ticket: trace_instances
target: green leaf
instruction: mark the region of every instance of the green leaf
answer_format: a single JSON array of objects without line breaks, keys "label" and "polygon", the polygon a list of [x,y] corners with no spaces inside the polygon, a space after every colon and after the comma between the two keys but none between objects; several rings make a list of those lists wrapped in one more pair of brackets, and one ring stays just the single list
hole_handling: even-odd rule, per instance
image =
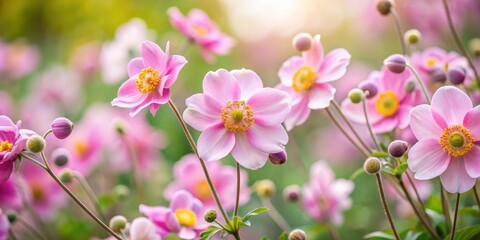
[{"label": "green leaf", "polygon": [[235,216],[230,222],[232,227],[233,228],[231,232],[235,232],[239,230],[240,228],[245,226],[249,226],[250,223],[245,223],[239,216]]},{"label": "green leaf", "polygon": [[260,208],[253,209],[253,210],[246,214],[243,218],[243,222],[247,222],[250,218],[264,212],[269,211],[269,209],[264,207],[260,207]]},{"label": "green leaf", "polygon": [[357,177],[366,171],[362,168],[364,167],[357,169],[349,178],[350,181],[352,181]]},{"label": "green leaf", "polygon": [[283,231],[279,237],[278,236],[278,240],[288,240],[288,235],[286,231]]},{"label": "green leaf", "polygon": [[[473,226],[472,226],[461,229],[457,231],[456,232],[454,238],[454,239],[463,240],[473,240],[480,239],[480,224],[478,224]],[[443,239],[450,239],[450,233],[448,236]]]},{"label": "green leaf", "polygon": [[476,204],[475,206],[462,208],[459,210],[459,214],[462,215],[467,215],[475,217],[480,217],[480,210],[478,206]]},{"label": "green leaf", "polygon": [[373,153],[372,151],[372,155],[373,157],[382,158],[388,158],[389,156],[388,152],[378,151],[374,151]]},{"label": "green leaf", "polygon": [[222,230],[222,229],[215,226],[208,226],[210,227],[206,230],[200,233],[200,240],[208,240],[212,237],[217,233]]},{"label": "green leaf", "polygon": [[406,171],[408,167],[407,163],[403,163],[401,164],[396,167],[395,167],[394,171],[397,175],[401,175],[402,174]]},{"label": "green leaf", "polygon": [[384,232],[378,231],[376,232],[375,232],[368,234],[364,236],[364,239],[379,240],[395,240],[395,237],[392,235],[386,233]]},{"label": "green leaf", "polygon": [[229,233],[226,231],[222,231],[220,235],[221,240],[222,239],[226,237]]},{"label": "green leaf", "polygon": [[392,168],[388,166],[384,166],[382,169],[382,172],[384,172],[390,175],[396,176],[396,172]]}]

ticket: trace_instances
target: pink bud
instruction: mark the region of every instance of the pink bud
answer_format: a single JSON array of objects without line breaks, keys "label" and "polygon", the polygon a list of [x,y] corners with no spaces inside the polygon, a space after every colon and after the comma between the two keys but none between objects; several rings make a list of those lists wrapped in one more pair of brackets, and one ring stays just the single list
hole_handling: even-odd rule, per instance
[{"label": "pink bud", "polygon": [[310,34],[306,33],[298,33],[293,39],[292,44],[295,49],[301,52],[306,51],[310,49],[312,44],[312,37]]},{"label": "pink bud", "polygon": [[406,66],[406,61],[405,57],[399,54],[393,54],[385,59],[384,61],[384,65],[392,72],[397,73],[401,73],[405,70]]},{"label": "pink bud", "polygon": [[61,117],[54,120],[51,125],[53,134],[59,139],[64,139],[68,137],[71,133],[73,129],[74,125],[73,124],[70,120],[66,118]]},{"label": "pink bud", "polygon": [[276,165],[280,165],[284,164],[287,160],[287,155],[285,151],[281,151],[283,152],[273,153],[269,154],[269,159],[272,163]]}]

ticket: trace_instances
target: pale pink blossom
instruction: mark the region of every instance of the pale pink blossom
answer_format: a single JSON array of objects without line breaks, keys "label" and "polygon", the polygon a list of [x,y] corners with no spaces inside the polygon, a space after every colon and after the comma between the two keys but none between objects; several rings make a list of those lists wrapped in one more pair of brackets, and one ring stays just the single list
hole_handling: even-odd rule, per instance
[{"label": "pale pink blossom", "polygon": [[[74,51],[69,60],[69,65],[78,72],[82,75],[83,80],[93,80],[93,75],[99,68],[101,45],[97,42],[93,41],[77,47]],[[126,76],[125,72],[120,79]],[[117,67],[122,67],[120,66],[114,66]]]},{"label": "pale pink blossom", "polygon": [[169,56],[169,43],[167,43],[165,52],[156,44],[149,41],[144,41],[141,48],[142,53],[142,57],[134,58],[128,63],[128,74],[130,78],[120,86],[118,93],[118,97],[112,101],[112,105],[125,108],[132,108],[130,115],[132,117],[139,113],[144,108],[149,107],[151,114],[155,115],[161,104],[167,103],[170,98],[171,93],[169,87],[176,81],[180,71],[187,61],[183,56],[177,55]]},{"label": "pale pink blossom", "polygon": [[0,39],[0,73],[5,76],[7,80],[14,80],[22,77],[32,72],[37,66],[39,62],[40,55],[37,47],[28,44],[22,40],[18,40],[12,43],[8,44],[3,44]]},{"label": "pale pink blossom", "polygon": [[22,200],[18,186],[17,181],[14,180],[14,177],[10,178],[6,182],[0,183],[0,209],[7,210],[11,210],[18,211],[21,209],[22,205]]},{"label": "pale pink blossom", "polygon": [[13,170],[14,164],[17,159],[19,155],[25,147],[28,136],[31,134],[31,131],[22,129],[19,129],[22,122],[18,121],[15,125],[11,119],[4,115],[0,115],[0,183],[6,182],[9,178]]},{"label": "pale pink blossom", "polygon": [[348,195],[354,190],[354,185],[352,181],[341,179],[335,179],[335,175],[326,162],[322,161],[318,161],[312,165],[310,172],[310,180],[303,188],[303,197],[302,206],[307,214],[316,221],[321,222],[329,222],[335,225],[341,225],[343,222],[343,212],[351,207],[352,202]]},{"label": "pale pink blossom", "polygon": [[284,146],[288,141],[287,133],[281,124],[290,112],[291,99],[285,92],[271,88],[263,88],[263,82],[256,73],[250,70],[234,70],[230,72],[224,69],[209,73],[205,76],[203,83],[204,94],[196,94],[190,97],[186,101],[187,108],[183,115],[184,119],[192,127],[202,132],[198,140],[198,149],[201,157],[206,161],[220,160],[231,152],[234,159],[245,168],[258,169],[266,163],[269,153],[276,153],[284,150]]},{"label": "pale pink blossom", "polygon": [[161,240],[161,236],[157,234],[155,225],[152,221],[148,219],[143,217],[140,217],[133,220],[130,226],[129,232],[130,232],[129,240]]},{"label": "pale pink blossom", "polygon": [[3,104],[0,104],[0,115],[4,115],[11,116],[13,113],[13,102],[11,96],[6,92],[0,90],[0,102]]},{"label": "pale pink blossom", "polygon": [[335,89],[330,83],[339,79],[343,76],[350,61],[350,54],[344,49],[336,49],[325,55],[323,47],[320,41],[320,35],[316,35],[313,39],[313,44],[309,51],[302,52],[302,57],[298,56],[292,57],[284,62],[278,73],[281,83],[275,87],[290,94],[292,98],[292,110],[285,121],[285,125],[288,130],[305,122],[310,114],[311,109],[322,109],[330,106],[330,101],[334,99]]},{"label": "pale pink blossom", "polygon": [[202,56],[205,60],[211,63],[215,60],[214,54],[221,55],[225,55],[229,53],[231,48],[234,46],[235,42],[232,38],[221,32],[217,25],[210,19],[206,13],[199,9],[194,9],[189,12],[188,16],[184,16],[176,7],[171,7],[168,11],[169,18],[173,26],[183,34],[191,41],[199,45]]},{"label": "pale pink blossom", "polygon": [[444,187],[448,192],[455,193],[462,193],[471,189],[475,184],[476,180],[480,175],[480,147],[477,145],[480,138],[480,105],[474,108],[470,99],[466,94],[459,89],[451,86],[446,86],[438,89],[432,98],[431,105],[421,105],[416,107],[411,110],[409,119],[412,130],[418,140],[418,142],[410,149],[407,162],[409,167],[415,174],[415,178],[421,180],[431,179],[439,176]]},{"label": "pale pink blossom", "polygon": [[10,224],[5,214],[0,207],[0,240],[7,240],[8,238],[8,231],[10,227]]}]

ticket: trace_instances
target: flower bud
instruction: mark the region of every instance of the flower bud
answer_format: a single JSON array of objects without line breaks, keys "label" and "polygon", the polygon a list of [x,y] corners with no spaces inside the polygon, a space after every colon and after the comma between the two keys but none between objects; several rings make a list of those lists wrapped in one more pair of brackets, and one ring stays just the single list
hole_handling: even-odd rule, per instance
[{"label": "flower bud", "polygon": [[421,40],[422,36],[420,32],[416,29],[411,29],[407,31],[406,31],[404,35],[404,39],[405,43],[412,45],[415,45]]},{"label": "flower bud", "polygon": [[452,66],[454,67],[450,67],[447,72],[447,79],[453,84],[462,84],[464,81],[466,77],[466,71],[463,67],[457,66]]},{"label": "flower bud", "polygon": [[389,0],[377,0],[377,4],[376,6],[378,11],[381,15],[385,16],[389,14],[390,14],[392,6],[393,6],[392,2]]},{"label": "flower bud", "polygon": [[293,38],[292,42],[293,48],[301,52],[306,51],[310,49],[312,44],[312,37],[310,34],[306,33],[299,33]]},{"label": "flower bud", "polygon": [[475,57],[480,57],[480,38],[474,38],[469,41],[469,46],[468,46],[470,51],[472,52]]},{"label": "flower bud", "polygon": [[400,140],[395,140],[389,144],[388,149],[389,154],[393,157],[398,158],[402,157],[407,151],[408,149],[408,144],[406,141]]},{"label": "flower bud", "polygon": [[121,135],[123,135],[125,133],[125,129],[124,122],[120,121],[116,121],[114,125],[116,132],[120,134]]},{"label": "flower bud", "polygon": [[292,203],[298,202],[298,201],[301,197],[301,188],[297,185],[290,185],[285,188],[283,192],[283,196],[285,200],[286,201]]},{"label": "flower bud", "polygon": [[61,167],[66,165],[71,157],[69,151],[64,148],[56,148],[52,153],[52,158],[55,165]]},{"label": "flower bud", "polygon": [[118,185],[114,187],[113,192],[116,197],[121,200],[125,199],[130,194],[130,190],[127,186],[123,185]]},{"label": "flower bud", "polygon": [[434,82],[440,83],[444,83],[446,80],[446,76],[443,70],[439,69],[437,69],[430,73],[431,80]]},{"label": "flower bud", "polygon": [[42,151],[45,147],[46,143],[43,137],[42,137],[38,135],[34,135],[30,137],[29,137],[26,143],[27,150],[33,153],[38,153]]},{"label": "flower bud", "polygon": [[9,223],[13,224],[17,219],[17,213],[15,211],[11,210],[10,210],[5,213],[5,214],[9,222]]},{"label": "flower bud", "polygon": [[355,88],[351,90],[350,90],[348,94],[348,97],[352,103],[356,104],[361,102],[362,101],[364,96],[364,92],[360,89],[359,88]]},{"label": "flower bud", "polygon": [[276,165],[281,165],[285,163],[286,163],[287,159],[287,155],[285,151],[280,151],[282,152],[274,153],[269,154],[269,157],[268,157],[270,161],[271,162]]},{"label": "flower bud", "polygon": [[408,93],[412,93],[416,88],[416,83],[412,80],[411,80],[407,82],[405,86],[405,92]]},{"label": "flower bud", "polygon": [[62,117],[61,117],[54,120],[53,121],[51,125],[52,131],[55,136],[59,139],[64,139],[68,137],[71,133],[73,129],[74,125],[69,119]]},{"label": "flower bud", "polygon": [[403,73],[406,67],[406,61],[405,57],[399,54],[394,54],[388,57],[384,60],[384,64],[391,72],[396,73]]},{"label": "flower bud", "polygon": [[380,172],[381,168],[382,165],[380,160],[378,158],[374,157],[371,157],[367,159],[364,164],[364,170],[369,174],[375,174]]},{"label": "flower bud", "polygon": [[306,240],[307,238],[306,234],[303,230],[297,229],[296,229],[291,232],[290,233],[288,236],[288,240]]},{"label": "flower bud", "polygon": [[213,209],[209,209],[211,210],[206,211],[204,215],[204,218],[206,222],[211,223],[215,221],[217,217],[217,212]]},{"label": "flower bud", "polygon": [[73,172],[68,168],[64,168],[66,169],[62,169],[59,173],[59,177],[62,182],[66,184],[71,183],[73,178]]},{"label": "flower bud", "polygon": [[359,87],[361,89],[366,93],[366,98],[368,98],[368,99],[373,97],[377,94],[378,90],[374,83],[368,82],[364,82],[360,84]]},{"label": "flower bud", "polygon": [[266,198],[271,196],[275,193],[276,189],[275,185],[271,180],[265,179],[267,180],[261,180],[256,182],[253,187],[259,197]]},{"label": "flower bud", "polygon": [[112,218],[109,223],[109,227],[116,233],[120,233],[122,229],[123,230],[126,226],[127,224],[127,220],[124,216],[118,215]]}]

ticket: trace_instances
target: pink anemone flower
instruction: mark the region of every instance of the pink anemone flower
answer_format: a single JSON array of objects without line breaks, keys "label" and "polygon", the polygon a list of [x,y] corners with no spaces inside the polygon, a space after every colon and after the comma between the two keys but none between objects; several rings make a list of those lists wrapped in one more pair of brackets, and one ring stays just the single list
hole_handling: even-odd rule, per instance
[{"label": "pink anemone flower", "polygon": [[118,93],[118,97],[112,101],[111,105],[126,108],[132,108],[130,115],[132,117],[139,113],[144,108],[149,107],[151,114],[155,115],[161,104],[167,103],[170,98],[171,93],[169,88],[177,79],[179,72],[188,61],[182,56],[177,55],[169,56],[169,43],[167,43],[165,52],[156,44],[149,41],[144,41],[141,48],[142,56],[131,60],[128,65],[128,74],[130,78],[120,86]]},{"label": "pink anemone flower", "polygon": [[250,70],[234,70],[229,72],[223,68],[215,72],[209,72],[205,77],[203,83],[204,94],[196,94],[190,97],[186,101],[187,108],[183,115],[186,122],[195,129],[203,131],[198,140],[198,149],[201,157],[206,161],[220,160],[231,152],[233,157],[240,165],[252,170],[260,168],[266,163],[269,153],[276,153],[284,150],[284,146],[288,141],[287,133],[281,124],[286,118],[290,111],[291,98],[285,92],[271,88],[263,88],[263,83],[256,73]]},{"label": "pink anemone flower", "polygon": [[455,193],[462,193],[471,189],[475,184],[476,180],[480,175],[480,124],[480,106],[473,108],[470,98],[463,92],[459,89],[451,86],[446,86],[438,89],[437,92],[433,95],[431,105],[421,105],[412,109],[410,113],[410,125],[414,134],[419,141],[410,149],[407,162],[409,167],[415,174],[415,178],[421,180],[431,179],[439,176],[444,187],[448,192]]},{"label": "pink anemone flower", "polygon": [[10,227],[10,224],[5,213],[3,212],[1,208],[0,209],[0,240],[4,240],[8,239],[8,235],[9,235],[8,231]]},{"label": "pink anemone flower", "polygon": [[17,159],[19,155],[25,147],[28,136],[34,133],[29,130],[19,129],[21,122],[19,121],[15,125],[11,119],[4,115],[0,115],[0,183],[6,182],[9,178],[13,170],[14,163]]},{"label": "pink anemone flower", "polygon": [[292,98],[292,110],[285,121],[285,125],[288,130],[305,122],[310,114],[311,109],[322,109],[329,106],[330,101],[334,99],[335,89],[328,83],[338,80],[343,76],[350,61],[351,55],[344,49],[336,49],[324,56],[324,50],[320,40],[320,35],[316,35],[313,40],[312,46],[309,50],[302,53],[302,57],[298,56],[293,57],[284,62],[278,73],[281,83],[275,87],[288,93]]}]

